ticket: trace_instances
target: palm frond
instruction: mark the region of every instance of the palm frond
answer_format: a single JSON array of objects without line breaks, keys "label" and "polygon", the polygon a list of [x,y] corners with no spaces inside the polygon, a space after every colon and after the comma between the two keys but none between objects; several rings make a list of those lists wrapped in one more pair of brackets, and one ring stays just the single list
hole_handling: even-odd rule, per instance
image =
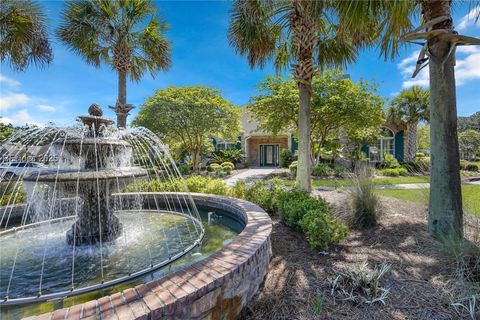
[{"label": "palm frond", "polygon": [[277,16],[278,12],[285,12],[287,8],[281,6],[282,2],[254,0],[246,1],[235,1],[231,13],[231,23],[229,29],[229,41],[231,46],[239,53],[247,56],[250,67],[258,66],[263,67],[267,61],[273,58],[277,45],[278,40],[282,35],[281,19]]},{"label": "palm frond", "polygon": [[42,9],[37,3],[27,0],[3,0],[0,5],[1,10],[0,19],[0,61],[5,61],[15,70],[23,71],[31,64],[42,67],[50,63],[53,59],[53,55],[48,36],[46,25],[46,18]]}]

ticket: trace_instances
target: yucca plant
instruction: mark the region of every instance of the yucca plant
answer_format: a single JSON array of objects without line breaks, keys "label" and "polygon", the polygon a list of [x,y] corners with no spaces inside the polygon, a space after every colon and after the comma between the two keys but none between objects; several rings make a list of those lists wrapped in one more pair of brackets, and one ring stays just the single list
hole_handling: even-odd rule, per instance
[{"label": "yucca plant", "polygon": [[170,65],[170,45],[164,33],[167,28],[165,22],[156,15],[156,8],[150,0],[76,0],[67,2],[62,14],[61,24],[57,31],[57,35],[62,42],[75,53],[81,56],[88,63],[98,67],[103,63],[109,65],[118,72],[118,100],[113,108],[117,115],[117,126],[125,129],[127,117],[133,106],[127,103],[127,75],[134,81],[139,81],[147,70],[153,76],[158,70],[167,70]]},{"label": "yucca plant", "polygon": [[46,17],[42,9],[36,2],[28,0],[2,0],[0,4],[0,61],[8,63],[14,70],[23,71],[31,64],[39,66],[44,66],[50,63],[53,59],[53,55],[48,36],[46,24]]}]

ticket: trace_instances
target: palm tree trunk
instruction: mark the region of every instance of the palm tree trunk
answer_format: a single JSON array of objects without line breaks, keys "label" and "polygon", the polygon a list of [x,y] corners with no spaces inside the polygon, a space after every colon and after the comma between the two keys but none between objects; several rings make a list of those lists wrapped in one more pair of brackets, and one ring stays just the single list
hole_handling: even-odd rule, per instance
[{"label": "palm tree trunk", "polygon": [[299,93],[300,97],[299,112],[299,116],[298,135],[299,139],[298,152],[298,163],[296,181],[298,187],[303,190],[310,192],[311,188],[310,167],[311,162],[310,157],[311,148],[310,147],[310,130],[311,122],[310,124],[311,110],[311,93],[307,85],[299,82]]},{"label": "palm tree trunk", "polygon": [[[457,131],[456,91],[454,70],[455,58],[453,52],[449,57],[450,45],[447,41],[435,40],[429,41],[429,49],[431,54],[429,71],[430,75],[430,127],[431,149],[431,170],[430,193],[428,225],[429,232],[442,239],[456,239],[463,236],[463,213],[462,208],[459,154]],[[450,1],[423,0],[422,5],[426,21],[442,16],[450,16]],[[451,19],[434,26],[434,29],[445,29],[452,32],[452,21]]]},{"label": "palm tree trunk", "polygon": [[414,160],[417,150],[417,122],[409,122],[407,123],[408,137],[408,144],[407,159],[405,160]]},{"label": "palm tree trunk", "polygon": [[[123,107],[126,103],[127,97],[127,91],[126,87],[127,85],[126,83],[127,73],[122,71],[119,71],[118,76],[118,101]],[[121,110],[116,110],[117,120],[117,127],[120,128],[126,128],[126,122],[128,113],[118,112]]]}]

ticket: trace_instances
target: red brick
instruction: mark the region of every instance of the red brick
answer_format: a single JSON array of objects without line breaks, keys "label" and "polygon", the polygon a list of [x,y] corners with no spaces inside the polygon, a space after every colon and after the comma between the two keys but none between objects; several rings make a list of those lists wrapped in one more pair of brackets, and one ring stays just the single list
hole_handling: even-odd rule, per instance
[{"label": "red brick", "polygon": [[115,313],[113,309],[108,309],[101,313],[100,314],[100,319],[105,320],[123,320],[118,318]]},{"label": "red brick", "polygon": [[113,308],[117,308],[115,307],[125,304],[121,291],[110,296],[111,301]]},{"label": "red brick", "polygon": [[134,315],[130,309],[131,308],[127,305],[122,305],[114,308],[116,314],[120,320],[133,320],[135,319]]},{"label": "red brick", "polygon": [[102,313],[110,309],[112,309],[111,301],[109,296],[105,296],[97,300],[98,305],[100,312],[101,313]]},{"label": "red brick", "polygon": [[123,291],[123,295],[127,303],[134,301],[138,299],[138,296],[135,289],[134,288],[130,288],[128,289]]},{"label": "red brick", "polygon": [[148,315],[150,311],[147,306],[146,306],[142,300],[132,302],[128,304],[133,313],[136,319],[141,320],[146,320],[148,319]]},{"label": "red brick", "polygon": [[84,304],[82,318],[84,317],[88,317],[94,315],[96,315],[97,309],[97,302],[95,299]]},{"label": "red brick", "polygon": [[64,320],[68,309],[64,308],[65,309],[59,309],[54,311],[52,316],[52,320]]},{"label": "red brick", "polygon": [[83,305],[79,304],[80,305],[75,305],[69,308],[68,312],[67,317],[68,320],[75,320],[80,319]]}]

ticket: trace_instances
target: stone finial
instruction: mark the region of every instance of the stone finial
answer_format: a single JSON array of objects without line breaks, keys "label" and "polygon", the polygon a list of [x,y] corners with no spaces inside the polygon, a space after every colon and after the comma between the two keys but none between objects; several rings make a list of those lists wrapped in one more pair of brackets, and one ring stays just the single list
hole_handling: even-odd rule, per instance
[{"label": "stone finial", "polygon": [[103,115],[103,111],[99,104],[94,103],[89,107],[88,111],[89,115],[98,117],[102,117]]}]

